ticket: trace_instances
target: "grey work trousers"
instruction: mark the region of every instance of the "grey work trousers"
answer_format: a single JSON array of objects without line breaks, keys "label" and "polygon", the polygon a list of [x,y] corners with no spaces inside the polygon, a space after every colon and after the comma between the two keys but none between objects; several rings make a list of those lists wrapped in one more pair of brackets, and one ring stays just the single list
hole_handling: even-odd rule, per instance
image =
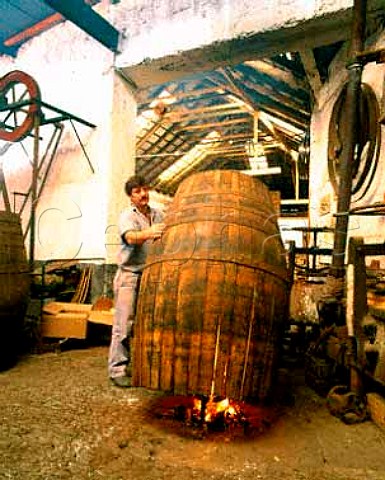
[{"label": "grey work trousers", "polygon": [[110,378],[114,378],[126,375],[126,368],[130,361],[130,339],[132,332],[135,316],[137,296],[140,282],[141,274],[122,270],[118,268],[113,282],[115,305],[115,311],[113,320],[111,340],[109,351],[108,364],[108,371]]}]

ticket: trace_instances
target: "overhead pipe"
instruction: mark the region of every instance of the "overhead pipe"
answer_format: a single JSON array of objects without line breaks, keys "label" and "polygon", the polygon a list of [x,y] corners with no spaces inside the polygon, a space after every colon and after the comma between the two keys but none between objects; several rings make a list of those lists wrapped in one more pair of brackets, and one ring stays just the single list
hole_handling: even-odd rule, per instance
[{"label": "overhead pipe", "polygon": [[340,278],[344,276],[345,251],[346,250],[349,215],[345,214],[350,210],[355,145],[357,140],[357,132],[359,127],[358,114],[358,109],[360,98],[362,70],[363,70],[363,62],[359,58],[359,54],[364,50],[366,22],[366,0],[354,0],[351,44],[350,53],[350,60],[347,68],[349,73],[346,98],[346,119],[349,123],[349,127],[347,130],[347,135],[344,141],[345,146],[341,153],[341,160],[339,172],[340,180],[338,190],[337,214],[336,219],[333,251],[332,256],[332,263],[330,271],[331,277]]}]

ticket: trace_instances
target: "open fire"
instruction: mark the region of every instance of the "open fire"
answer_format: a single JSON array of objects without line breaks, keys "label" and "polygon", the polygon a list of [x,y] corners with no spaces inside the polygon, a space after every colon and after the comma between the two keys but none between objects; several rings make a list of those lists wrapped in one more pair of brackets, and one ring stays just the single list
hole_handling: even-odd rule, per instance
[{"label": "open fire", "polygon": [[242,428],[245,434],[262,432],[271,425],[277,415],[276,408],[249,404],[243,401],[235,401],[228,398],[191,395],[176,395],[158,399],[152,408],[152,413],[158,418],[167,418],[181,421],[187,425],[204,428],[211,431],[224,431],[228,429]]}]

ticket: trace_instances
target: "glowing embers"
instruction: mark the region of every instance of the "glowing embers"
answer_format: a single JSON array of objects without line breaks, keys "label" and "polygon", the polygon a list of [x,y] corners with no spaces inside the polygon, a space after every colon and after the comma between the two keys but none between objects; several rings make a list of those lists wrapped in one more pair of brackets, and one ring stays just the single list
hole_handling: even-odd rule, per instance
[{"label": "glowing embers", "polygon": [[[228,398],[220,397],[176,395],[156,399],[151,407],[151,413],[156,417],[163,420],[172,422],[175,428],[175,420],[185,427],[191,427],[192,434],[199,432],[200,435],[216,432],[222,432],[227,433],[234,437],[241,435],[246,435],[259,434],[267,429],[273,422],[277,416],[277,408],[249,404],[242,401],[234,401]],[[188,433],[185,428],[182,431]]]}]

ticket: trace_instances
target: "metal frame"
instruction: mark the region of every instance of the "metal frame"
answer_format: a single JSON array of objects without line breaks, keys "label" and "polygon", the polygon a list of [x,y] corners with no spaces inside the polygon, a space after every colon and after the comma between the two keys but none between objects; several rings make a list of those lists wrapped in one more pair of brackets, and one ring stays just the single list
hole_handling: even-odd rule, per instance
[{"label": "metal frame", "polygon": [[[27,135],[34,137],[33,139],[32,181],[28,192],[24,194],[25,198],[23,204],[19,213],[21,214],[30,198],[31,206],[30,216],[24,238],[29,230],[30,231],[29,252],[29,257],[30,269],[33,270],[34,261],[35,241],[36,210],[39,199],[42,193],[60,141],[63,131],[63,127],[62,122],[69,120],[74,130],[74,131],[93,174],[95,171],[73,123],[75,121],[80,123],[90,128],[95,128],[95,125],[81,118],[49,104],[39,99],[31,99],[24,101],[17,102],[4,106],[0,106],[0,112],[8,111],[11,113],[26,106],[35,105],[37,113],[33,114],[33,131]],[[40,160],[39,148],[40,138],[40,127],[54,123],[55,129],[49,141],[45,152]],[[39,182],[39,177],[42,173],[43,177]],[[56,114],[52,118],[52,111]],[[48,153],[52,147],[51,154]]]}]

